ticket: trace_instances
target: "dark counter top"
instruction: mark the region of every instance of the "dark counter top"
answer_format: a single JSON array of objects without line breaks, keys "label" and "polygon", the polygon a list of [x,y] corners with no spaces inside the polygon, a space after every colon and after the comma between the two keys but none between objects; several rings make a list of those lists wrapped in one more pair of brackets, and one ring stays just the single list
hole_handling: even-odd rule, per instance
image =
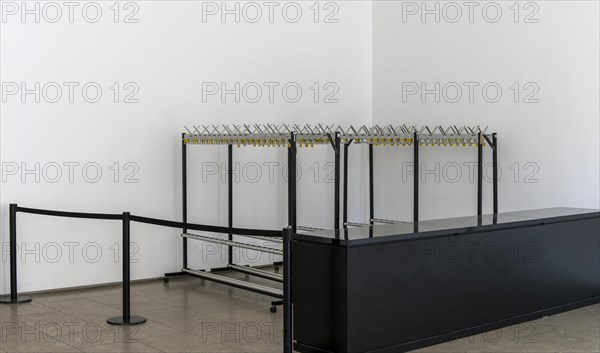
[{"label": "dark counter top", "polygon": [[589,218],[600,218],[600,210],[558,207],[541,209],[508,212],[491,215],[459,217],[421,221],[417,223],[407,222],[392,224],[376,224],[371,226],[353,227],[337,230],[322,230],[306,232],[299,232],[295,237],[300,240],[323,242],[341,245],[357,245],[377,243],[381,242],[411,240],[416,238],[431,237],[465,234],[481,231],[538,225],[542,224]]}]

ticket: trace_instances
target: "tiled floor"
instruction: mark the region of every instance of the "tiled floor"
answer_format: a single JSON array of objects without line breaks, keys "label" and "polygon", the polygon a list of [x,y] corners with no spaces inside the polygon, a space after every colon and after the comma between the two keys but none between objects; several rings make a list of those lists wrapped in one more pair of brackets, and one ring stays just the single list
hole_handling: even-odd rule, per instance
[{"label": "tiled floor", "polygon": [[[270,298],[195,278],[173,279],[167,286],[161,281],[146,282],[132,285],[132,314],[139,314],[149,319],[146,324],[130,327],[109,326],[105,321],[108,317],[121,315],[121,290],[119,286],[33,295],[33,303],[17,305],[0,305],[0,321],[1,325],[0,352],[282,352],[282,309],[275,314],[269,312]],[[519,325],[423,349],[418,352],[570,352],[600,352],[600,305],[595,305],[577,310]],[[230,275],[243,278],[241,274]]]}]

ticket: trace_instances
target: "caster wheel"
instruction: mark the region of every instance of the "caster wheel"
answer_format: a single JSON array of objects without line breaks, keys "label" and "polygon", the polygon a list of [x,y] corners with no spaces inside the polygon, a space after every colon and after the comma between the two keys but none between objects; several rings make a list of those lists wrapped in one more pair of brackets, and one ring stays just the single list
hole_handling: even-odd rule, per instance
[{"label": "caster wheel", "polygon": [[169,283],[170,279],[168,277],[164,277],[163,280],[164,283]]},{"label": "caster wheel", "polygon": [[279,268],[277,265],[274,269],[275,273],[279,273]]},{"label": "caster wheel", "polygon": [[277,307],[274,305],[270,307],[270,312],[272,313],[276,313],[277,311]]}]

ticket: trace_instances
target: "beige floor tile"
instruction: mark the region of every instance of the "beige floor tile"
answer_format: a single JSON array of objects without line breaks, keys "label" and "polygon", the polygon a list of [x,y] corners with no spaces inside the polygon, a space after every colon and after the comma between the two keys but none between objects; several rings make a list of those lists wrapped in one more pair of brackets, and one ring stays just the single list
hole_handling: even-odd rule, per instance
[{"label": "beige floor tile", "polygon": [[144,338],[170,334],[180,332],[179,330],[149,320],[146,324],[130,326],[119,326],[111,325],[105,322],[95,323],[85,323],[76,327],[72,330],[73,334],[67,337],[63,337],[62,341],[75,347],[81,349],[87,347],[119,343],[138,343]]},{"label": "beige floor tile", "polygon": [[[172,305],[156,300],[136,295],[131,295],[130,299],[131,309],[138,309],[142,310],[152,308],[150,309],[154,309],[170,307]],[[117,294],[113,294],[97,297],[90,297],[89,299],[100,304],[102,304],[121,310],[122,308],[122,292]]]},{"label": "beige floor tile", "polygon": [[260,307],[248,307],[244,308],[231,308],[228,310],[208,315],[218,319],[226,321],[239,322],[257,322],[272,321],[270,312],[264,308]]},{"label": "beige floor tile", "polygon": [[[82,309],[76,311],[72,311],[72,316],[76,317],[81,320],[86,322],[97,323],[106,322],[109,318],[123,315],[121,310],[106,306],[103,307],[97,307]],[[138,313],[132,310],[130,315],[137,315]]]},{"label": "beige floor tile", "polygon": [[40,313],[53,312],[57,310],[36,301],[34,302],[25,303],[19,304],[0,304],[0,313],[5,315],[15,317],[19,315],[24,315],[34,313]]},{"label": "beige floor tile", "polygon": [[582,345],[577,346],[570,349],[562,352],[563,353],[596,353],[600,352],[600,340],[598,339],[591,341],[586,343]]},{"label": "beige floor tile", "polygon": [[87,308],[92,307],[105,306],[105,305],[97,302],[88,298],[80,297],[74,297],[67,300],[57,301],[51,302],[44,304],[51,308],[65,312],[69,310],[74,310]]},{"label": "beige floor tile", "polygon": [[158,298],[155,300],[171,306],[184,306],[186,305],[201,306],[206,303],[209,303],[215,301],[223,300],[224,298],[221,293],[210,292],[206,292],[201,289],[203,288],[190,288],[187,292],[183,292],[179,295],[175,295],[163,298]]},{"label": "beige floor tile", "polygon": [[101,296],[120,294],[122,293],[122,285],[111,285],[111,286],[92,288],[82,289],[76,291],[79,296],[87,298],[95,298]]},{"label": "beige floor tile", "polygon": [[239,352],[237,349],[220,344],[188,333],[179,333],[170,335],[160,336],[144,339],[140,342],[163,352],[184,352],[188,353],[205,352]]},{"label": "beige floor tile", "polygon": [[226,346],[234,348],[243,352],[282,352],[282,340],[271,335],[274,331],[273,327],[264,326],[257,323],[230,323],[224,322],[217,326],[204,328],[205,330],[190,332],[193,334],[204,338],[209,339]]},{"label": "beige floor tile", "polygon": [[17,318],[0,313],[0,324],[17,323],[19,322]]},{"label": "beige floor tile", "polygon": [[44,304],[55,302],[65,302],[73,299],[82,297],[82,292],[79,290],[71,290],[67,291],[53,292],[33,294],[31,296],[33,299],[33,303],[37,303]]},{"label": "beige floor tile", "polygon": [[4,335],[0,339],[0,345],[2,349],[7,352],[24,353],[37,353],[70,352],[79,352],[79,350],[59,340],[45,336],[42,332],[34,330],[27,331],[23,330],[16,334]]},{"label": "beige floor tile", "polygon": [[80,349],[84,352],[97,353],[145,353],[160,352],[160,351],[143,344],[139,343],[114,343],[110,344],[102,345],[96,345],[87,347]]},{"label": "beige floor tile", "polygon": [[130,341],[136,341],[147,338],[166,335],[173,334],[181,332],[181,330],[172,327],[161,323],[149,320],[145,323],[140,325],[130,326],[126,326],[120,327],[121,336]]},{"label": "beige floor tile", "polygon": [[235,342],[227,342],[223,345],[234,348],[242,352],[248,352],[271,353],[281,353],[283,350],[283,344],[275,339],[269,336],[265,336],[258,339],[250,338]]},{"label": "beige floor tile", "polygon": [[202,315],[198,312],[186,307],[168,307],[170,308],[151,309],[147,310],[139,314],[149,319],[158,322],[170,321],[175,320],[186,318],[190,318]]},{"label": "beige floor tile", "polygon": [[557,315],[557,317],[552,317],[542,321],[537,321],[542,323],[559,329],[562,335],[574,335],[588,337],[590,340],[596,338],[600,335],[600,318],[597,319],[584,316],[582,317],[574,317],[567,318]]},{"label": "beige floor tile", "polygon": [[238,310],[242,310],[246,308],[239,303],[234,300],[228,299],[221,299],[205,303],[198,304],[192,305],[191,309],[201,314],[215,317],[219,315]]},{"label": "beige floor tile", "polygon": [[137,296],[153,299],[166,299],[181,295],[185,295],[189,289],[182,287],[176,287],[168,285],[155,284],[153,285],[145,284],[144,286],[136,287],[131,287],[131,293]]},{"label": "beige floor tile", "polygon": [[223,321],[219,319],[212,317],[200,314],[195,316],[189,317],[185,317],[173,320],[165,321],[161,321],[161,324],[174,328],[178,330],[189,332],[194,331],[208,330],[212,330],[216,326],[220,325]]},{"label": "beige floor tile", "polygon": [[224,344],[229,341],[233,342],[244,341],[257,341],[261,338],[273,338],[276,328],[269,323],[247,322],[210,322],[204,324],[196,329],[189,332],[204,339],[212,340],[218,343]]},{"label": "beige floor tile", "polygon": [[64,334],[61,341],[79,349],[84,349],[88,347],[126,342],[131,343],[136,343],[135,334],[133,334],[129,331],[124,331],[123,326],[114,326],[104,322],[95,323],[85,322],[75,326],[68,336]]},{"label": "beige floor tile", "polygon": [[81,320],[71,315],[66,314],[59,311],[52,311],[54,312],[33,313],[22,315],[16,317],[19,321],[28,325],[39,329],[41,327],[50,327],[55,326],[64,327],[81,322]]}]

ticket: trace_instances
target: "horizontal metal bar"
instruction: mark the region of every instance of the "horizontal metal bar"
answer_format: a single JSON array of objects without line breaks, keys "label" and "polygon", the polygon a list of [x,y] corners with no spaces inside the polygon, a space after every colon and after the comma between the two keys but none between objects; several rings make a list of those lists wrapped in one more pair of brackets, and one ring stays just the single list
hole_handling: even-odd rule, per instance
[{"label": "horizontal metal bar", "polygon": [[231,241],[224,239],[215,238],[201,235],[186,233],[180,234],[184,238],[198,240],[225,245],[236,247],[249,249],[261,252],[271,253],[277,255],[283,255],[283,251],[281,250],[260,246],[251,244],[247,244],[239,242]]},{"label": "horizontal metal bar", "polygon": [[115,220],[121,220],[123,216],[120,214],[112,214],[90,213],[72,212],[40,209],[21,207],[17,207],[17,212],[58,217],[79,218],[92,219]]},{"label": "horizontal metal bar", "polygon": [[[184,139],[184,143],[188,144],[213,145],[267,146],[274,147],[288,147],[287,135],[269,136],[258,134],[256,135],[246,136],[210,135],[201,135],[191,136]],[[346,144],[351,142],[363,144],[384,145],[410,145],[414,142],[412,134],[379,135],[375,134],[371,135],[342,135],[340,137],[342,143]],[[432,145],[447,146],[445,145],[457,146],[461,145],[466,146],[471,146],[477,143],[477,135],[460,135],[454,136],[433,134],[435,135],[424,135],[418,139],[419,143],[423,144],[427,146]],[[326,135],[309,135],[307,136],[297,136],[297,142],[298,146],[330,145],[330,142]]]},{"label": "horizontal metal bar", "polygon": [[283,282],[283,276],[281,275],[266,271],[246,266],[241,266],[234,264],[230,264],[226,266],[233,270],[244,273],[271,280],[279,282]]},{"label": "horizontal metal bar", "polygon": [[408,223],[410,223],[409,222],[393,220],[382,219],[376,218],[374,218],[370,220],[372,221],[372,222],[388,224],[389,224]]},{"label": "horizontal metal bar", "polygon": [[254,236],[264,236],[281,238],[283,232],[274,230],[249,229],[241,228],[233,228],[217,226],[213,226],[189,223],[185,223],[152,218],[133,215],[131,215],[131,221],[174,228],[183,228],[192,230],[208,232],[212,233],[231,234],[247,236],[247,235]]},{"label": "horizontal metal bar", "polygon": [[[281,133],[272,133],[258,132],[242,134],[231,134],[227,132],[220,133],[184,134],[183,138],[185,143],[192,143],[204,142],[215,145],[224,144],[233,142],[237,143],[256,144],[270,140],[273,145],[278,143],[285,144],[289,136],[289,132]],[[371,131],[367,133],[348,133],[340,132],[340,138],[352,140],[376,139],[380,140],[389,139],[412,140],[413,136],[413,132],[404,132],[400,131],[392,132]],[[464,133],[456,134],[428,133],[424,131],[420,134],[422,139],[451,140],[459,140],[476,138],[478,134],[465,131]],[[332,131],[327,133],[296,133],[297,137],[302,140],[313,141],[320,144],[329,144],[328,135],[336,133]]]},{"label": "horizontal metal bar", "polygon": [[265,286],[247,282],[210,273],[184,268],[182,271],[193,276],[233,287],[250,291],[266,295],[277,298],[283,298],[283,291],[273,288]]},{"label": "horizontal metal bar", "polygon": [[[183,228],[214,233],[228,234],[229,233],[242,236],[255,236],[266,239],[273,237],[277,241],[281,242],[282,232],[278,230],[266,230],[256,229],[234,228],[223,227],[179,222],[140,216],[131,215],[129,221],[174,228]],[[17,207],[17,212],[41,215],[49,216],[75,218],[110,220],[121,220],[123,216],[120,214],[88,213],[61,211],[41,209],[21,207]]]},{"label": "horizontal metal bar", "polygon": [[351,222],[345,222],[344,225],[349,226],[361,227],[366,226],[370,226],[370,224],[359,223]]},{"label": "horizontal metal bar", "polygon": [[308,231],[316,231],[325,230],[327,229],[321,228],[310,227],[304,226],[297,226],[297,230]]},{"label": "horizontal metal bar", "polygon": [[252,236],[254,235],[239,235],[241,236],[254,239],[266,241],[271,242],[282,243],[282,239],[281,238],[273,237],[254,236]]}]

